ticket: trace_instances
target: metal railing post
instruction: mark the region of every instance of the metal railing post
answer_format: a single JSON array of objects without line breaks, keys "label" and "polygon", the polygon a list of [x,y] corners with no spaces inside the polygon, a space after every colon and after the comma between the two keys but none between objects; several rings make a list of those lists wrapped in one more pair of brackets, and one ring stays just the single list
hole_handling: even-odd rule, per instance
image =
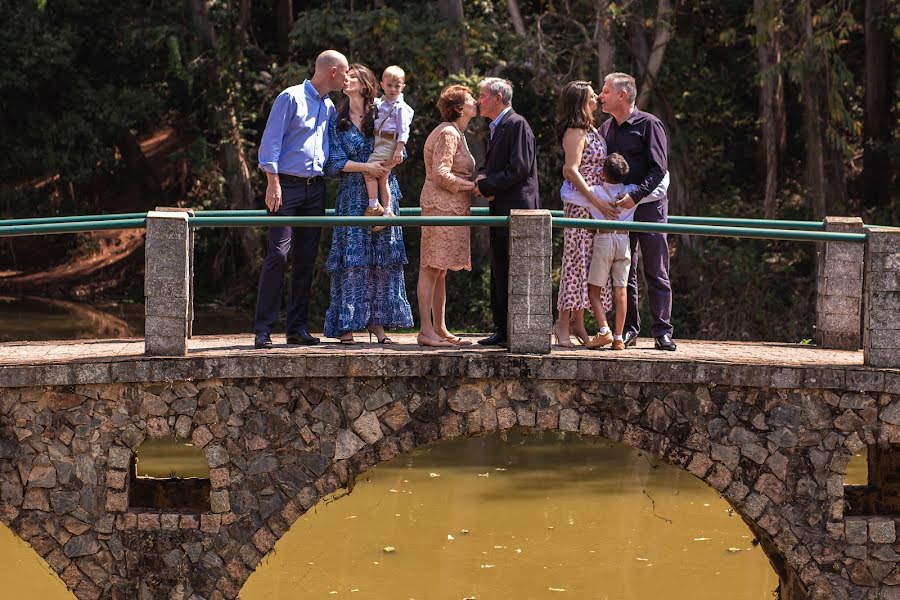
[{"label": "metal railing post", "polygon": [[[858,243],[838,242],[822,242],[817,245],[817,282],[815,343],[820,347],[834,349],[857,350],[861,347],[864,246]],[[825,232],[865,234],[863,220],[858,217],[825,217]]]},{"label": "metal railing post", "polygon": [[865,291],[864,361],[867,366],[889,368],[900,368],[900,282],[900,228],[869,228],[866,248]]},{"label": "metal railing post", "polygon": [[187,354],[187,341],[189,330],[191,235],[188,224],[188,212],[150,211],[147,216],[145,250],[145,354],[151,356],[181,356]]},{"label": "metal railing post", "polygon": [[547,210],[512,210],[509,225],[510,260],[509,273],[508,324],[509,351],[513,353],[550,354],[550,333],[552,326],[552,287],[551,283],[552,233],[551,213]]}]

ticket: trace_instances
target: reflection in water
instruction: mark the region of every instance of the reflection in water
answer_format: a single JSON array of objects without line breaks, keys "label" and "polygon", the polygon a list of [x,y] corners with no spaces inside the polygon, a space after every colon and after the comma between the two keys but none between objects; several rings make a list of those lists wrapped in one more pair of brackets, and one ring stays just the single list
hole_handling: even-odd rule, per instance
[{"label": "reflection in water", "polygon": [[384,598],[449,599],[471,598],[504,599],[576,598],[581,599],[666,600],[762,600],[770,598],[778,580],[760,549],[752,547],[750,530],[716,493],[694,477],[620,445],[591,443],[569,436],[546,435],[542,438],[513,436],[506,443],[495,437],[462,440],[430,446],[377,467],[344,499],[320,504],[295,524],[244,587],[242,600],[350,597],[354,600]]},{"label": "reflection in water", "polygon": [[[129,338],[143,336],[144,323],[143,304],[107,304],[102,306],[38,297],[16,297],[0,296],[0,342],[17,341]],[[196,335],[238,333],[252,330],[252,313],[245,311],[206,306],[197,306],[193,330]]]}]

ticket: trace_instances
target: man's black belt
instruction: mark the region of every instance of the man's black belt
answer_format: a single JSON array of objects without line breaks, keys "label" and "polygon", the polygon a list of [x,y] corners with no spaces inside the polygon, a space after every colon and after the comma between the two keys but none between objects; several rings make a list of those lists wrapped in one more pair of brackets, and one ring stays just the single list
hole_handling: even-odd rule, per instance
[{"label": "man's black belt", "polygon": [[279,180],[282,180],[291,183],[310,185],[316,184],[323,180],[323,176],[306,177],[302,177],[288,174],[284,173],[279,173]]}]

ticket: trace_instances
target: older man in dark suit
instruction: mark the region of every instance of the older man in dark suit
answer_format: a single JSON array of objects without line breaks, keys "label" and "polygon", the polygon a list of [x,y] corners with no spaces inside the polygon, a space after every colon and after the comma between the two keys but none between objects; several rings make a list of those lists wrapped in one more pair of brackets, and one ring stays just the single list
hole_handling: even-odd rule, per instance
[{"label": "older man in dark suit", "polygon": [[[533,132],[525,119],[513,111],[511,105],[513,89],[509,81],[498,78],[488,78],[480,82],[478,104],[480,114],[490,120],[490,139],[484,165],[480,170],[473,193],[490,200],[490,215],[509,216],[512,209],[540,209],[537,169],[537,157]],[[508,339],[509,230],[505,228],[490,228],[491,260],[491,277],[490,282],[492,314],[496,330],[492,335],[477,342],[482,345],[507,346]]]}]

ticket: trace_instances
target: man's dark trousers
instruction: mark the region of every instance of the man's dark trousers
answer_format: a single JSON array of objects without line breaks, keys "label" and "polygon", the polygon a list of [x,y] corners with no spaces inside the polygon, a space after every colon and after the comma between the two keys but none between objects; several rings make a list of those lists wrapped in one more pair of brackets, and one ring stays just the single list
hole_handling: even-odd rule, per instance
[{"label": "man's dark trousers", "polygon": [[[627,290],[627,310],[624,331],[638,334],[641,328],[638,301],[638,257],[637,248],[640,247],[649,299],[650,311],[654,322],[650,331],[654,338],[664,335],[672,335],[673,329],[671,323],[672,295],[669,277],[669,257],[666,233],[631,232],[630,237],[631,261]],[[667,221],[667,202],[641,205],[640,209],[645,207],[646,216],[636,213],[636,220],[663,223]]]},{"label": "man's dark trousers", "polygon": [[509,264],[509,229],[491,227],[489,236],[491,253],[490,297],[493,320],[497,331],[504,336],[508,335],[508,304]]},{"label": "man's dark trousers", "polygon": [[[271,333],[273,325],[278,318],[281,306],[282,288],[288,256],[293,248],[293,260],[287,318],[287,332],[291,333],[307,327],[309,307],[309,297],[321,232],[321,228],[277,226],[268,228],[268,239],[267,254],[263,264],[259,282],[255,322],[255,333]],[[325,185],[323,178],[311,183],[281,181],[282,205],[278,212],[269,215],[288,216],[324,216]]]}]

